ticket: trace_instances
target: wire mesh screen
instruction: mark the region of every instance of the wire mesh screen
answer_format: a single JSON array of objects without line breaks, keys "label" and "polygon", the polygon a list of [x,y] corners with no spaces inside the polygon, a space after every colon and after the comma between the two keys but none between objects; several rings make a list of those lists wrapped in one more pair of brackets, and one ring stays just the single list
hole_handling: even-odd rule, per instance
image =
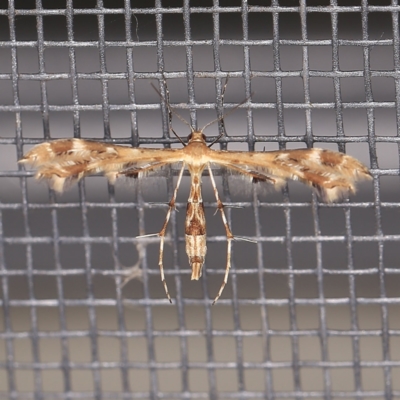
[{"label": "wire mesh screen", "polygon": [[[1,275],[0,398],[7,399],[229,399],[392,399],[400,397],[399,161],[400,71],[398,1],[298,1],[294,0],[204,1],[45,1],[1,1],[0,14],[0,269]],[[209,250],[201,281],[190,281],[191,274],[184,248],[184,222],[190,178],[185,175],[170,222],[165,248],[165,275],[174,304],[167,301],[160,279],[158,263],[159,238],[138,236],[160,231],[176,180],[174,170],[130,184],[110,186],[103,177],[93,176],[59,196],[16,162],[31,146],[50,139],[79,137],[141,147],[181,147],[178,139],[169,132],[167,107],[149,83],[164,93],[166,78],[172,107],[194,126],[201,127],[244,101],[225,121],[227,134],[213,147],[231,150],[267,150],[316,146],[349,153],[371,167],[373,183],[364,183],[349,201],[326,205],[301,186],[292,183],[281,192],[267,193],[240,185],[221,170],[216,181],[234,234],[256,240],[256,244],[238,240],[233,246],[232,267],[227,286],[216,305],[211,305],[225,273],[226,240],[206,174],[203,179]],[[204,132],[210,144],[223,128],[219,121]],[[174,129],[184,139],[191,131],[174,116]],[[220,93],[229,75],[224,104]]]}]

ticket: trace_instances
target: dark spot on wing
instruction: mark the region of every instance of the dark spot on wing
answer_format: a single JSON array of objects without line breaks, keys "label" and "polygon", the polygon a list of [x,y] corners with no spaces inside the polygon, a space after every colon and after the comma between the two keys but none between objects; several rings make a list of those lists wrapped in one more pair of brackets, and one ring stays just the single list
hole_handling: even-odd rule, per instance
[{"label": "dark spot on wing", "polygon": [[271,184],[275,184],[276,182],[276,180],[266,175],[261,175],[254,171],[250,171],[250,172],[252,175],[252,182],[255,183],[263,182],[267,182]]},{"label": "dark spot on wing", "polygon": [[139,172],[132,170],[128,170],[130,171],[120,173],[120,175],[123,175],[127,177],[128,178],[134,178],[134,179],[138,178]]},{"label": "dark spot on wing", "polygon": [[253,177],[252,182],[256,184],[262,182],[266,182],[267,180],[263,178],[257,177]]}]

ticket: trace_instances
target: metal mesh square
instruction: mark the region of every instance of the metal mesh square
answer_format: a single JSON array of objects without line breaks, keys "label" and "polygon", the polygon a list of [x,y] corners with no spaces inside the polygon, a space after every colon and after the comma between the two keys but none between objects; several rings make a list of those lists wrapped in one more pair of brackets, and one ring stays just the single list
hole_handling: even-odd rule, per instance
[{"label": "metal mesh square", "polygon": [[[43,1],[12,0],[0,2],[0,236],[1,316],[0,323],[0,398],[5,399],[367,399],[400,399],[399,150],[400,95],[399,6],[397,1],[214,0],[196,1]],[[175,304],[168,304],[158,274],[158,238],[137,239],[137,235],[159,231],[165,217],[165,203],[171,198],[176,179],[172,173],[129,187],[108,185],[103,178],[93,177],[59,197],[33,179],[33,173],[16,162],[34,144],[60,137],[91,138],[134,146],[179,147],[179,140],[169,134],[167,109],[148,83],[153,82],[164,92],[163,77],[167,80],[173,107],[194,126],[203,126],[245,99],[249,100],[225,119],[228,135],[215,145],[225,149],[264,150],[314,146],[348,152],[369,165],[374,179],[348,201],[327,206],[295,184],[278,193],[261,193],[251,188],[245,193],[221,171],[218,184],[234,234],[252,237],[257,243],[234,243],[232,269],[224,294],[215,306],[210,306],[224,274],[226,245],[222,223],[213,215],[216,203],[204,177],[209,248],[205,272],[200,282],[191,282],[184,246],[183,224],[188,188],[187,178],[178,197],[177,212],[171,218],[165,258],[166,277]],[[126,274],[140,267],[141,277],[122,286]],[[210,143],[222,128],[216,124],[206,134]],[[230,79],[222,110],[221,91],[227,75]],[[176,129],[184,138],[189,130],[175,119]]]}]

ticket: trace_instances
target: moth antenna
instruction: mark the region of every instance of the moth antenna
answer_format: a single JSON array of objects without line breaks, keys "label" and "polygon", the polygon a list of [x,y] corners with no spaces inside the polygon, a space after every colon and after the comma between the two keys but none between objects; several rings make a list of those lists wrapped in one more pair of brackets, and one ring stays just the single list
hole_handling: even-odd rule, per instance
[{"label": "moth antenna", "polygon": [[[174,115],[182,122],[190,128],[192,134],[195,131],[191,125],[176,111],[171,107],[168,100],[164,98],[160,91],[157,89],[153,83],[151,83],[151,85],[156,92],[166,105],[170,113]],[[186,144],[182,139],[174,130],[171,125],[171,119],[170,121],[170,129],[173,133],[184,146],[186,146]]]},{"label": "moth antenna", "polygon": [[[251,98],[252,94],[246,98],[226,113],[210,122],[205,125],[200,131],[202,132],[211,125],[217,122],[222,121],[223,123],[224,118],[231,114],[235,111],[242,105],[248,101]],[[224,132],[220,133],[217,138],[208,145],[208,147],[210,147],[221,139],[221,137],[225,135],[225,130]]]}]

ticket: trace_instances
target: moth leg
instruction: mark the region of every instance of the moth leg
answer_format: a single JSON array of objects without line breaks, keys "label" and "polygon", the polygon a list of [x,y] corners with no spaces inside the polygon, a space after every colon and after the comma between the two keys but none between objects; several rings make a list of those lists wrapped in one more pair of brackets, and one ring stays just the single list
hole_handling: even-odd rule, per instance
[{"label": "moth leg", "polygon": [[234,238],[229,226],[224,210],[223,211],[224,206],[220,199],[212,171],[210,165],[207,165],[211,181],[213,187],[214,193],[217,203],[217,207],[221,214],[222,219],[225,227],[227,239],[227,252],[226,267],[223,281],[217,295],[213,301],[212,305],[214,305],[221,295],[227,283],[228,279],[229,271],[231,267],[231,249],[232,241]]},{"label": "moth leg", "polygon": [[164,272],[163,259],[164,245],[167,226],[171,215],[172,209],[176,208],[175,207],[176,198],[177,194],[181,181],[185,167],[185,163],[184,162],[180,171],[175,189],[172,197],[169,203],[169,206],[165,220],[161,230],[158,234],[160,238],[159,264],[161,279],[168,299],[171,304],[172,301],[170,296],[165,278]]}]

